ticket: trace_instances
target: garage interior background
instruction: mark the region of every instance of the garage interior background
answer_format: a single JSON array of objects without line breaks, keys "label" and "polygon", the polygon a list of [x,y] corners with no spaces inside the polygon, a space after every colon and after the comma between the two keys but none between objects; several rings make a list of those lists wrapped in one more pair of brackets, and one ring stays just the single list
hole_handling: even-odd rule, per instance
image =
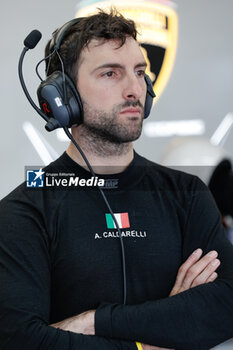
[{"label": "garage interior background", "polygon": [[[205,152],[203,145],[207,145],[206,164],[209,156],[213,157],[211,145],[208,149],[209,141],[224,118],[228,115],[228,133],[224,140],[223,148],[216,148],[216,155],[219,151],[220,159],[224,154],[233,159],[233,127],[231,129],[233,108],[233,44],[232,40],[233,26],[233,0],[176,0],[179,23],[178,46],[174,67],[166,88],[145,124],[150,123],[167,121],[177,129],[176,122],[181,120],[188,121],[194,120],[201,121],[202,129],[199,136],[192,136],[188,135],[179,137],[179,141],[183,144],[182,149],[173,159],[173,165],[179,164],[180,158],[186,156],[187,152],[191,152],[190,156],[194,156],[196,163],[200,160],[200,164],[204,165],[203,156]],[[32,29],[39,29],[43,36],[36,49],[27,54],[24,65],[25,78],[29,91],[36,102],[36,90],[40,82],[35,73],[35,65],[43,56],[44,48],[53,31],[67,21],[74,17],[77,9],[78,0],[48,0],[34,1],[22,0],[18,2],[7,1],[2,4],[0,16],[1,38],[1,113],[0,146],[1,168],[0,199],[25,179],[25,166],[43,166],[44,164],[27,136],[27,126],[32,127],[40,134],[44,144],[50,145],[59,156],[66,148],[68,143],[60,141],[56,132],[49,134],[44,130],[44,122],[31,107],[25,97],[19,83],[17,69],[18,61],[23,45],[23,40]],[[161,126],[161,133],[152,137],[144,131],[143,135],[136,143],[136,149],[139,153],[156,162],[166,162],[165,154],[167,149],[171,149],[171,143],[177,135],[173,128],[170,134],[164,136],[164,126]],[[226,349],[232,347],[231,342],[218,348]],[[191,148],[185,147],[188,139],[191,143]],[[199,146],[194,143],[200,139]],[[182,153],[186,149],[186,154]]]}]

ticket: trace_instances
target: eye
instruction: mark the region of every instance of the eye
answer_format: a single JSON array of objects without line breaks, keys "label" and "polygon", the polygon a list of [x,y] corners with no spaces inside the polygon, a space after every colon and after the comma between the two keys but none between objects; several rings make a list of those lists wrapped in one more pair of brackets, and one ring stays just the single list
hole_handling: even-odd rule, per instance
[{"label": "eye", "polygon": [[140,77],[144,77],[145,75],[145,71],[143,70],[137,70],[136,73],[136,75]]},{"label": "eye", "polygon": [[105,73],[104,72],[102,76],[111,78],[112,77],[116,74],[116,73],[112,71],[109,71]]}]

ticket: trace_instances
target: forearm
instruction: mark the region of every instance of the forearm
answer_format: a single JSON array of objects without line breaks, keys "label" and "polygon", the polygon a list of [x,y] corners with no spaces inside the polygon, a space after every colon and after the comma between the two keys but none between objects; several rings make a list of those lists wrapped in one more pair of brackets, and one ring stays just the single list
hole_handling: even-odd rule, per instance
[{"label": "forearm", "polygon": [[[90,310],[85,312],[66,319],[57,323],[50,325],[53,327],[60,329],[65,330],[76,333],[90,335],[95,335],[94,319],[95,317],[95,310]],[[147,344],[143,344],[139,342],[135,342],[136,344],[137,350],[168,350],[170,349],[159,348],[155,346],[151,346]],[[121,344],[123,349],[124,348],[125,348],[124,344]],[[128,349],[129,344],[126,344]]]},{"label": "forearm", "polygon": [[50,349],[63,350],[77,350],[75,349],[84,350],[137,350],[136,342],[123,341],[104,338],[103,337],[79,334],[54,328],[49,326],[38,324],[36,320],[29,325],[22,326],[17,332],[13,333],[9,332],[9,337],[1,336],[0,349],[9,350],[46,350]]},{"label": "forearm", "polygon": [[210,284],[202,285],[172,297],[144,303],[139,305],[125,305],[103,304],[97,309],[95,319],[95,330],[97,335],[105,336],[120,339],[131,340],[135,338],[144,343],[163,347],[181,349],[206,349],[214,346],[233,336],[232,322],[233,314],[233,283],[221,281]]}]

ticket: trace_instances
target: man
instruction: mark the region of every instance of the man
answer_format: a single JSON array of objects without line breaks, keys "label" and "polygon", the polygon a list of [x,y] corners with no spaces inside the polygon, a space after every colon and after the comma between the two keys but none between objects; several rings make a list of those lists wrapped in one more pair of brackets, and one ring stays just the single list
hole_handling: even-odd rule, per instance
[{"label": "man", "polygon": [[[123,303],[122,256],[116,230],[105,220],[110,213],[96,188],[69,190],[25,190],[25,184],[20,186],[1,202],[0,267],[1,288],[0,293],[0,349],[86,349],[135,349],[151,350],[160,348],[193,349],[206,349],[232,337],[233,293],[233,248],[224,238],[218,212],[212,198],[204,186],[197,178],[156,165],[136,154],[133,150],[132,141],[140,137],[146,94],[145,71],[146,67],[144,58],[137,42],[134,24],[113,11],[109,15],[101,11],[96,15],[84,18],[66,33],[59,50],[66,72],[77,86],[83,105],[83,124],[72,128],[73,136],[79,143],[96,172],[106,180],[117,180],[117,188],[106,189],[106,194],[114,212],[122,214],[126,222],[123,230],[126,264],[127,294],[126,306]],[[90,177],[83,160],[72,143],[66,152],[45,170],[50,173],[63,171],[72,172],[85,179]],[[61,69],[59,57],[54,55],[47,66],[48,74]],[[50,53],[47,45],[46,56]]]}]

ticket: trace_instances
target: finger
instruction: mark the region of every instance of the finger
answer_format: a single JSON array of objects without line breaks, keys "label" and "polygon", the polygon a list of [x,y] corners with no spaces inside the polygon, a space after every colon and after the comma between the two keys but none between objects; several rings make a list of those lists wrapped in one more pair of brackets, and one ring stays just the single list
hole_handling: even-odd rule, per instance
[{"label": "finger", "polygon": [[183,282],[185,276],[187,272],[192,265],[199,260],[202,254],[202,250],[199,248],[193,252],[188,258],[180,267],[177,274],[176,281],[174,287],[176,286],[176,288],[180,288]]},{"label": "finger", "polygon": [[215,260],[218,254],[216,251],[211,251],[190,267],[186,274],[185,278],[184,279],[183,286],[184,290],[190,288],[195,278],[197,278],[202,271],[214,260]]},{"label": "finger", "polygon": [[212,275],[219,266],[220,264],[220,260],[216,259],[214,259],[214,260],[210,262],[202,272],[193,280],[191,288],[201,284],[206,283],[210,276],[212,276]]},{"label": "finger", "polygon": [[217,279],[218,275],[215,271],[207,280],[206,283],[212,282]]},{"label": "finger", "polygon": [[202,254],[202,250],[199,248],[197,249],[196,249],[180,267],[177,274],[175,283],[169,295],[170,296],[172,296],[182,291],[182,288],[184,281],[185,276],[188,270],[193,264],[199,260]]}]

